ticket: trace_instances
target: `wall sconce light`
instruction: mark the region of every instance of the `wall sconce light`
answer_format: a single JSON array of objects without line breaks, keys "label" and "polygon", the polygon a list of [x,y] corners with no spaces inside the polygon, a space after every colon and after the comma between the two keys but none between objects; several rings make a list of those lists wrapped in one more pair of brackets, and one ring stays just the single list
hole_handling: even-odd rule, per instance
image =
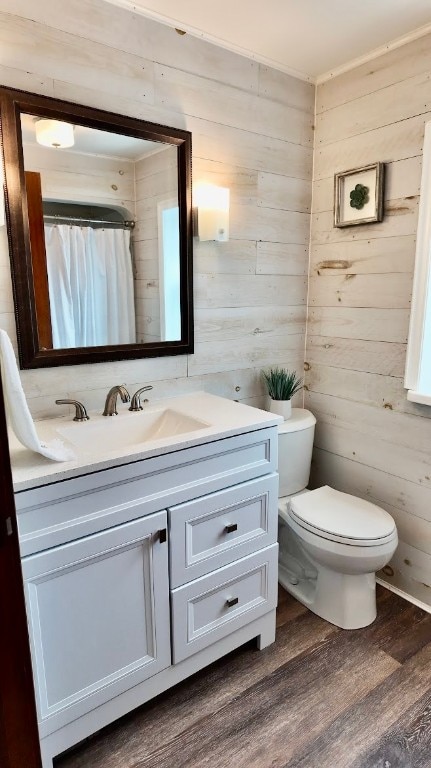
[{"label": "wall sconce light", "polygon": [[194,191],[194,203],[197,213],[197,221],[196,234],[200,241],[206,241],[213,240],[221,242],[225,242],[229,240],[229,203],[230,193],[229,189],[220,187],[210,184],[198,184]]},{"label": "wall sconce light", "polygon": [[58,148],[67,148],[74,146],[74,127],[72,124],[55,120],[45,119],[38,119],[35,124],[36,136],[36,141],[43,146]]}]

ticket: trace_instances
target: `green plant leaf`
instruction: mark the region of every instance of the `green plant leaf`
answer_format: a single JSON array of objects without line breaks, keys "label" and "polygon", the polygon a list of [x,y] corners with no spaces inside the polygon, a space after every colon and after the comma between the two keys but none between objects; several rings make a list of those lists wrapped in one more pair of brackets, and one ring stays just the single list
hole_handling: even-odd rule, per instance
[{"label": "green plant leaf", "polygon": [[290,371],[286,369],[275,367],[266,371],[262,370],[262,375],[266,384],[269,396],[274,400],[290,400],[296,392],[300,390],[303,386],[303,382],[302,378],[298,376],[296,371]]}]

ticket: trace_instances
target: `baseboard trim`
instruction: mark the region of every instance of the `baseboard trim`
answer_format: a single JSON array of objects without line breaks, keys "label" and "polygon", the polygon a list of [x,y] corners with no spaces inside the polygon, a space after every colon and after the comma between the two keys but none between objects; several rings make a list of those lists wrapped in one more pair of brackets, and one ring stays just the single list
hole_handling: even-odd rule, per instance
[{"label": "baseboard trim", "polygon": [[420,608],[426,612],[431,614],[431,606],[421,601],[409,594],[378,577],[376,577],[376,582],[385,588],[403,598],[407,601],[411,603]]}]

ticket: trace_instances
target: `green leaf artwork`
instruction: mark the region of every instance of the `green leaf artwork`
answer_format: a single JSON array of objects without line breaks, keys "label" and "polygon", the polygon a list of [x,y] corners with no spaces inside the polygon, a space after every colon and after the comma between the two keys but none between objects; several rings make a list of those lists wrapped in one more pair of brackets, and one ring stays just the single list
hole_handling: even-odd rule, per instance
[{"label": "green leaf artwork", "polygon": [[361,184],[356,184],[355,188],[350,192],[350,206],[360,211],[369,200],[369,188]]}]

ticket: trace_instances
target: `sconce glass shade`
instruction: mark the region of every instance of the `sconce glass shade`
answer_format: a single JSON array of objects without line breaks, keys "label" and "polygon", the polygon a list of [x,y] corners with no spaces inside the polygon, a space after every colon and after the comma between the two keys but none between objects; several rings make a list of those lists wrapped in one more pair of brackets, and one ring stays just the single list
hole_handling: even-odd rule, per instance
[{"label": "sconce glass shade", "polygon": [[74,126],[69,123],[54,120],[44,119],[40,119],[35,122],[36,135],[36,139],[38,143],[44,146],[58,148],[66,148],[74,146]]},{"label": "sconce glass shade", "polygon": [[197,209],[198,233],[198,237],[200,241],[204,241],[213,240],[222,242],[229,241],[229,208],[230,192],[228,188],[224,188],[209,184],[198,184],[194,192],[194,204]]}]

